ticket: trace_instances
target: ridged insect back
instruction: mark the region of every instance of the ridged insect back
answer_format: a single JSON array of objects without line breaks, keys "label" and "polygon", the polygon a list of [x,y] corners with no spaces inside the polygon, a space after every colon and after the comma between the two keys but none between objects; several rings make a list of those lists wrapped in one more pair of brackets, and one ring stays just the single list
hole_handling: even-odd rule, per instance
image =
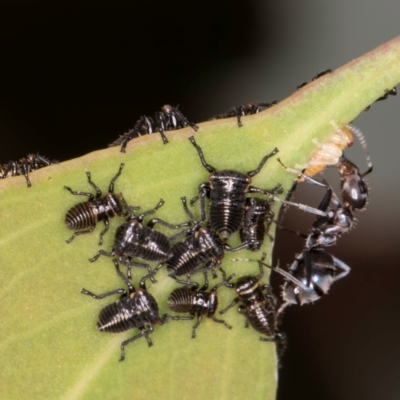
[{"label": "ridged insect back", "polygon": [[68,228],[72,230],[83,229],[92,226],[96,225],[97,216],[94,212],[92,205],[88,202],[80,203],[72,207],[67,213],[65,219],[65,223]]}]

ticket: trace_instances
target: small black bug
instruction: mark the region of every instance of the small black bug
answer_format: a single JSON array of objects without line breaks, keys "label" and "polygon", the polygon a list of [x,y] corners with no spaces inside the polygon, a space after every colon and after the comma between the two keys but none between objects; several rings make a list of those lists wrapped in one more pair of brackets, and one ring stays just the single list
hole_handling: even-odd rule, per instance
[{"label": "small black bug", "polygon": [[128,266],[128,278],[131,279],[131,270],[132,266],[137,266],[146,268],[151,272],[151,267],[147,264],[132,261],[133,258],[140,258],[147,261],[155,261],[162,262],[167,260],[172,257],[172,241],[178,236],[183,234],[181,232],[171,238],[169,238],[162,233],[153,229],[154,225],[158,223],[172,229],[179,229],[180,227],[189,226],[188,222],[175,225],[166,222],[158,218],[154,218],[149,221],[146,226],[142,225],[143,220],[147,215],[155,213],[165,202],[161,199],[154,209],[152,209],[135,216],[133,209],[128,206],[128,212],[131,214],[126,223],[117,228],[112,252],[107,252],[103,250],[98,251],[96,255],[90,259],[90,262],[94,262],[102,255],[109,257],[117,257],[120,262]]},{"label": "small black bug", "polygon": [[215,317],[215,313],[218,307],[217,289],[222,286],[233,287],[229,282],[229,280],[236,276],[233,274],[226,279],[215,286],[208,292],[207,291],[209,284],[207,274],[206,275],[205,282],[202,288],[198,290],[199,286],[197,282],[176,280],[178,283],[182,283],[188,286],[192,286],[191,288],[185,287],[174,289],[169,296],[167,301],[169,308],[173,311],[181,313],[189,313],[193,316],[197,315],[197,323],[192,328],[192,338],[196,338],[196,330],[202,321],[203,314],[215,322],[224,324],[226,328],[231,329],[232,327],[223,320],[218,319]]},{"label": "small black bug", "polygon": [[127,286],[128,290],[120,288],[101,294],[97,295],[83,288],[81,293],[92,297],[95,299],[102,299],[111,295],[120,294],[121,298],[117,301],[106,306],[100,311],[99,318],[97,324],[98,329],[103,332],[117,333],[126,331],[130,329],[136,328],[140,329],[140,333],[121,343],[121,356],[119,361],[125,360],[125,346],[142,337],[146,337],[149,347],[153,344],[149,336],[154,330],[154,326],[158,324],[162,325],[165,322],[171,320],[187,320],[192,318],[165,315],[160,318],[158,305],[154,297],[147,291],[145,283],[146,279],[151,278],[155,272],[146,275],[140,280],[139,289],[136,290],[130,281],[120,272],[117,260],[114,261],[117,273]]},{"label": "small black bug", "polygon": [[148,134],[151,134],[155,132],[159,132],[164,144],[168,143],[168,140],[164,133],[166,131],[177,130],[189,126],[195,131],[198,131],[198,126],[188,121],[178,108],[173,107],[170,105],[164,105],[160,111],[154,113],[154,117],[143,116],[138,120],[133,129],[122,135],[108,146],[111,147],[121,145],[121,152],[126,152],[126,147],[129,141],[137,137]]},{"label": "small black bug", "polygon": [[[384,90],[384,94],[382,96],[375,100],[375,102],[385,100],[390,96],[394,96],[397,95],[397,91],[396,87],[391,88],[393,89],[386,89]],[[311,81],[314,81],[323,76],[333,72],[335,71],[331,69],[327,69],[319,73],[314,77],[313,77]],[[296,87],[296,91],[302,88],[308,84],[310,82],[304,82],[302,83]],[[363,111],[367,111],[369,110],[371,106],[369,106]]]},{"label": "small black bug", "polygon": [[231,107],[226,113],[216,115],[211,119],[223,119],[227,118],[236,117],[237,121],[239,127],[242,127],[241,117],[244,116],[256,114],[263,110],[271,107],[277,104],[277,100],[270,103],[261,102],[263,103],[249,103],[245,105]]},{"label": "small black bug", "polygon": [[[375,101],[375,102],[384,100],[388,99],[389,96],[393,96],[397,95],[397,91],[396,87],[391,88],[393,89],[385,89],[384,94],[376,100]],[[367,111],[369,110],[371,106],[369,106],[363,111]]]},{"label": "small black bug", "polygon": [[121,162],[118,173],[114,176],[109,185],[108,193],[102,197],[102,192],[92,181],[90,171],[86,172],[88,183],[96,190],[96,196],[88,192],[74,191],[69,187],[64,185],[64,188],[74,195],[82,195],[88,197],[88,201],[80,203],[72,207],[67,213],[65,219],[65,223],[68,228],[72,230],[77,230],[86,228],[90,229],[75,232],[66,242],[70,243],[75,237],[79,235],[93,232],[98,221],[104,221],[105,228],[100,234],[99,246],[103,243],[103,235],[109,230],[109,218],[126,215],[127,206],[122,194],[114,195],[114,184],[116,180],[120,175],[124,166]]},{"label": "small black bug", "polygon": [[[315,76],[313,77],[311,81],[314,81],[323,76],[335,72],[331,69],[325,69],[327,70],[322,71]],[[302,83],[295,88],[298,90],[307,85],[310,82],[304,82]]]},{"label": "small black bug", "polygon": [[[186,197],[181,197],[185,211],[191,219],[193,226],[185,230],[186,234],[184,241],[176,243],[172,249],[172,257],[166,261],[168,274],[172,278],[186,274],[192,275],[201,272],[205,272],[210,270],[215,274],[214,270],[215,266],[221,270],[221,262],[224,256],[224,250],[237,251],[248,247],[246,244],[233,248],[229,245],[223,242],[220,238],[212,229],[201,226],[206,218],[204,204],[202,204],[201,211],[201,220],[197,221],[187,206]],[[200,266],[206,264],[202,267]]]},{"label": "small black bug", "polygon": [[243,173],[232,170],[222,170],[218,171],[206,162],[201,147],[197,145],[192,135],[189,139],[197,151],[201,162],[204,167],[210,173],[209,178],[210,182],[204,182],[199,185],[199,196],[192,199],[191,205],[199,198],[203,205],[206,195],[210,200],[210,209],[209,222],[211,229],[221,236],[224,240],[229,238],[231,234],[239,230],[243,220],[245,209],[246,193],[258,193],[266,195],[273,198],[273,193],[282,193],[280,184],[270,190],[261,189],[250,185],[252,177],[258,174],[268,159],[275,155],[278,151],[277,147],[269,154],[263,157],[257,169]]},{"label": "small black bug", "polygon": [[242,243],[247,243],[249,249],[255,252],[260,250],[265,236],[269,236],[269,240],[273,241],[273,237],[267,233],[273,220],[274,214],[271,208],[271,203],[266,200],[251,197],[247,197],[244,208],[245,209],[245,213],[242,225],[239,232]]},{"label": "small black bug", "polygon": [[278,355],[281,356],[286,346],[286,337],[278,328],[277,308],[278,304],[278,300],[271,291],[269,284],[259,284],[264,274],[263,267],[259,264],[260,270],[260,274],[256,276],[244,276],[238,279],[234,286],[237,296],[226,308],[220,311],[220,314],[223,314],[238,303],[241,302],[241,306],[237,310],[246,317],[246,327],[249,324],[257,331],[265,335],[260,337],[260,341],[272,341],[277,343],[278,349]]},{"label": "small black bug", "polygon": [[52,164],[57,164],[60,162],[57,160],[51,160],[45,157],[38,154],[28,154],[26,157],[22,158],[17,161],[10,161],[6,164],[0,165],[0,179],[4,179],[10,177],[24,175],[26,180],[27,186],[31,188],[31,182],[29,178],[29,173],[41,168],[48,166]]}]

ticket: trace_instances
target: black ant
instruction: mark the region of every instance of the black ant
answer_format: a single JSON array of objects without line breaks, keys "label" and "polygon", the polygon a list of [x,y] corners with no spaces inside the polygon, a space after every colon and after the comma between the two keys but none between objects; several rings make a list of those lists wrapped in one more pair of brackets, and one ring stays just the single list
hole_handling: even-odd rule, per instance
[{"label": "black ant", "polygon": [[[287,171],[297,175],[299,180],[304,180],[312,184],[323,187],[328,190],[326,195],[317,210],[326,210],[332,198],[337,206],[336,213],[345,211],[348,221],[352,220],[352,212],[355,210],[360,210],[364,209],[368,198],[368,187],[364,179],[367,175],[371,173],[373,169],[373,165],[368,151],[365,137],[361,131],[353,125],[346,125],[358,139],[365,155],[368,168],[364,173],[361,173],[358,167],[344,156],[341,156],[339,161],[334,165],[339,171],[341,183],[341,193],[343,205],[340,205],[336,195],[333,197],[333,191],[326,182],[322,183],[297,170],[288,167],[283,164],[279,158],[278,161]],[[305,211],[321,215],[319,212],[314,212],[314,209],[307,206],[292,204]],[[328,214],[322,217],[328,217],[331,221],[333,217],[329,218]],[[335,218],[339,218],[338,214]]]}]

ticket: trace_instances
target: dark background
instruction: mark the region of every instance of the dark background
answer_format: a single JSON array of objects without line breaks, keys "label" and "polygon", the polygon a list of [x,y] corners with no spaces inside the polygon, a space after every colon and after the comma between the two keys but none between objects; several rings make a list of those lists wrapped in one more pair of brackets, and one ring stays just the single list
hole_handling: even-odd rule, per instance
[{"label": "dark background", "polygon": [[[263,0],[243,2],[226,1],[156,2],[120,1],[3,1],[0,5],[0,163],[35,152],[63,161],[103,147],[133,125],[140,115],[150,115],[164,104],[178,105],[191,121],[199,122],[232,106],[249,102],[280,100],[290,95],[298,84],[327,68],[336,68],[399,34],[400,4],[389,0],[286,1],[272,3]],[[334,285],[330,294],[312,306],[290,307],[284,319],[284,327],[289,337],[289,348],[283,361],[278,399],[336,399],[400,399],[399,246],[399,158],[400,138],[398,124],[399,97],[375,104],[368,113],[363,113],[355,122],[366,134],[375,168],[369,179],[371,190],[368,212],[358,214],[358,227],[340,240],[333,253],[352,267],[350,275]],[[275,256],[283,266],[291,261],[304,242],[297,236],[280,232]],[[314,217],[291,209],[285,224],[306,232]],[[307,185],[300,185],[296,200],[316,205],[322,194]],[[348,154],[363,169],[366,165],[358,145]]]}]

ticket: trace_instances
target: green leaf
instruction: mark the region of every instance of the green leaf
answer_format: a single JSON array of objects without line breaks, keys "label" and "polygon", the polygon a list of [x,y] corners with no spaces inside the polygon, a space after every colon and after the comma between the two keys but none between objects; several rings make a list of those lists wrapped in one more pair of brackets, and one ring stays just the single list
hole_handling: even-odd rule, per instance
[{"label": "green leaf", "polygon": [[[122,192],[130,205],[141,205],[141,210],[153,208],[161,197],[166,202],[156,215],[174,224],[187,220],[180,201],[181,195],[191,199],[196,193],[198,184],[207,180],[207,173],[201,165],[195,150],[186,138],[194,133],[190,129],[168,132],[169,144],[163,145],[158,135],[149,135],[131,142],[125,155],[113,148],[94,152],[77,159],[48,167],[31,174],[32,187],[27,189],[23,176],[0,181],[0,224],[2,326],[0,336],[0,397],[4,399],[113,399],[117,398],[152,399],[200,398],[259,399],[274,398],[276,389],[275,350],[273,344],[258,341],[259,333],[244,327],[244,318],[233,309],[223,316],[233,329],[231,330],[206,318],[200,326],[195,340],[190,338],[193,321],[174,322],[156,327],[152,339],[155,345],[149,349],[144,338],[126,347],[126,361],[118,363],[120,342],[134,335],[135,331],[112,335],[97,332],[96,323],[99,310],[117,298],[112,297],[98,301],[79,293],[83,287],[99,294],[123,286],[110,260],[104,256],[91,265],[88,260],[99,248],[97,244],[102,224],[92,234],[79,236],[68,246],[64,241],[72,235],[63,222],[68,208],[86,199],[70,195],[62,186],[67,185],[76,190],[93,191],[87,182],[85,171],[91,171],[93,181],[105,190],[122,161],[126,165],[116,184],[116,192]],[[239,129],[235,119],[209,121],[201,124],[195,136],[209,163],[219,169],[251,170],[257,167],[262,157],[277,147],[279,151],[253,180],[255,186],[270,188],[281,182],[286,192],[290,189],[294,176],[284,171],[276,161],[279,156],[288,167],[306,163],[317,149],[315,139],[321,144],[334,134],[333,122],[340,126],[347,124],[370,104],[400,82],[400,36],[368,54],[313,82],[269,110],[243,119],[244,126]],[[176,285],[162,270],[157,276],[158,283],[149,286],[149,290],[158,300],[162,313],[167,312],[166,297]],[[231,255],[227,253],[224,263],[227,272],[241,275],[258,273],[257,263],[229,261]],[[105,237],[103,249],[111,249],[115,229],[123,221],[113,219],[110,231]],[[225,307],[234,297],[232,289],[220,288],[220,306]],[[244,252],[233,256],[259,258],[259,254]],[[263,250],[272,255],[271,243],[266,238]],[[144,272],[134,270],[134,284]],[[240,242],[235,234],[231,244]]]}]

